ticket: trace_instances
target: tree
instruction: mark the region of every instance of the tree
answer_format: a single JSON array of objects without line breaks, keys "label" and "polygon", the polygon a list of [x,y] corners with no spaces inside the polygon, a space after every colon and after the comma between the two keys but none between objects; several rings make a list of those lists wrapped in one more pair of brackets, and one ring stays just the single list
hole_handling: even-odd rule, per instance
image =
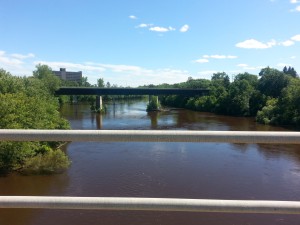
[{"label": "tree", "polygon": [[86,77],[82,77],[79,83],[79,86],[84,87],[89,87],[92,85],[88,82],[88,78]]},{"label": "tree", "polygon": [[280,96],[281,92],[288,84],[290,77],[284,73],[276,69],[273,69],[269,67],[262,69],[259,74],[260,77],[258,85],[258,89],[261,93],[266,95],[267,96],[274,97],[276,98]]},{"label": "tree", "polygon": [[106,87],[105,86],[104,79],[103,78],[99,78],[98,80],[97,78],[97,87],[102,88]]},{"label": "tree", "polygon": [[266,105],[261,110],[257,112],[256,121],[263,124],[277,124],[278,122],[278,114],[279,116],[278,109],[278,99],[274,98],[270,98],[272,99],[267,100]]},{"label": "tree", "polygon": [[221,85],[225,87],[226,88],[228,88],[230,84],[230,80],[228,75],[224,72],[217,72],[219,73],[214,73],[211,79],[212,82],[217,83],[217,85]]},{"label": "tree", "polygon": [[249,116],[250,114],[250,106],[249,101],[250,103],[250,98],[254,90],[254,89],[245,78],[241,80],[237,80],[232,83],[229,88],[229,92],[228,97],[229,98],[228,113],[231,115],[245,116]]},{"label": "tree", "polygon": [[[50,87],[44,82],[52,80],[52,76],[47,67],[42,66],[38,66],[36,71],[34,73],[34,77],[15,77],[3,70],[0,70],[0,129],[69,129],[69,124],[65,119],[61,118],[58,110],[58,101],[50,92]],[[40,154],[43,160],[49,160],[43,157],[52,151],[61,151],[59,150],[53,150],[61,143],[57,142],[0,142],[0,172],[8,172],[15,169],[22,169],[28,160]],[[70,162],[66,162],[65,166]],[[52,159],[57,160],[57,157]]]},{"label": "tree", "polygon": [[61,85],[61,81],[52,71],[52,70],[49,66],[45,65],[38,64],[35,71],[33,71],[33,77],[38,79],[42,81],[45,87],[52,96]]},{"label": "tree", "polygon": [[235,76],[235,77],[234,81],[247,80],[250,85],[255,88],[257,87],[258,81],[258,76],[256,75],[250,74],[246,72],[245,73],[241,73]]},{"label": "tree", "polygon": [[293,77],[294,78],[298,77],[297,76],[297,73],[294,68],[289,66],[287,69],[286,65],[283,69],[283,73],[287,74]]},{"label": "tree", "polygon": [[298,79],[293,78],[285,89],[283,89],[282,94],[279,98],[278,101],[278,106],[280,110],[279,119],[280,124],[291,125],[293,125],[299,127],[300,125],[300,80]]}]

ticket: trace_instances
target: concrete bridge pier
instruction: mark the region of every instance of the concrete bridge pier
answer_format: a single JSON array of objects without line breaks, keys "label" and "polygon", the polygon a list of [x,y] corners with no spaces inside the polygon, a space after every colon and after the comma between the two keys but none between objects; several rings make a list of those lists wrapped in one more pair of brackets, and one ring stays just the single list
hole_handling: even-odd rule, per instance
[{"label": "concrete bridge pier", "polygon": [[149,104],[151,104],[151,102],[155,103],[157,106],[159,103],[158,96],[150,95],[148,96],[149,100]]},{"label": "concrete bridge pier", "polygon": [[147,107],[147,111],[154,111],[159,110],[159,103],[158,96],[149,95],[149,102]]},{"label": "concrete bridge pier", "polygon": [[102,96],[96,96],[96,110],[102,110],[103,109]]},{"label": "concrete bridge pier", "polygon": [[73,103],[78,103],[77,99],[77,95],[73,95],[72,102]]},{"label": "concrete bridge pier", "polygon": [[149,97],[149,104],[152,102],[156,104],[157,106],[159,102],[158,101],[158,96],[156,95],[149,95],[148,99]]}]

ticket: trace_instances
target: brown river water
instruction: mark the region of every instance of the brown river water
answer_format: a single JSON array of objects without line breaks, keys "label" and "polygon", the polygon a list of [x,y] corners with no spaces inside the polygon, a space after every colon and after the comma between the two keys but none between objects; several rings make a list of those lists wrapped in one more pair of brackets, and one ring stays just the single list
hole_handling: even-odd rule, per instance
[{"label": "brown river water", "polygon": [[[300,145],[268,145],[246,144],[210,143],[122,143],[72,142],[64,147],[72,162],[71,166],[64,174],[43,176],[23,176],[15,174],[0,178],[0,195],[70,196],[129,197],[143,197],[221,199],[276,200],[295,200],[300,201]],[[146,102],[142,101],[132,101],[106,105],[109,111],[104,115],[90,113],[88,105],[65,105],[62,109],[62,115],[70,121],[72,129],[145,130],[153,129],[172,130],[192,130],[287,131],[283,128],[260,125],[256,123],[253,118],[242,118],[230,117],[184,110],[173,110],[168,112],[150,113],[145,112]],[[300,216],[294,215],[201,213],[114,211],[9,209],[0,209],[0,225],[94,225],[98,224],[117,225],[132,225],[155,224],[168,225],[191,224],[233,224],[300,224]]]}]

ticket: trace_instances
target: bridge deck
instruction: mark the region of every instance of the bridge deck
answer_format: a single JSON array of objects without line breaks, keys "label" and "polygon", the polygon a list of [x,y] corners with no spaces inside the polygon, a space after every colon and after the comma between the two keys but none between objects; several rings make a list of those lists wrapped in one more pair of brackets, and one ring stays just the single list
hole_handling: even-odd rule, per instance
[{"label": "bridge deck", "polygon": [[174,95],[195,96],[199,96],[206,95],[209,93],[209,89],[182,89],[170,88],[166,89],[150,88],[102,88],[80,87],[61,87],[60,89],[56,91],[57,96],[58,95]]}]

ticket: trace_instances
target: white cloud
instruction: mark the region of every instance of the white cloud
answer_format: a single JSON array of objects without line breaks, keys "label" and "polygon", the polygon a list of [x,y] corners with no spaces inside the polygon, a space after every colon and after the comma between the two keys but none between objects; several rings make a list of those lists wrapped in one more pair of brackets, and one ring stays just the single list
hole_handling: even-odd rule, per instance
[{"label": "white cloud", "polygon": [[229,55],[203,55],[203,58],[207,58],[220,59],[233,59],[237,58],[237,56]]},{"label": "white cloud", "polygon": [[208,63],[210,61],[207,59],[197,59],[199,60],[195,60],[194,62],[201,63]]},{"label": "white cloud", "polygon": [[300,41],[300,34],[296,35],[292,37],[291,36],[291,40],[296,41]]},{"label": "white cloud", "polygon": [[1,67],[5,68],[13,66],[19,66],[23,64],[24,62],[19,59],[14,58],[8,55],[7,55],[5,51],[0,51],[0,69]]},{"label": "white cloud", "polygon": [[[140,23],[142,24],[137,25],[136,28],[148,28],[149,30],[150,31],[163,33],[167,32],[174,31],[177,29],[171,26],[166,27],[160,26],[154,26],[154,24]],[[185,24],[187,25],[182,26],[179,30],[181,32],[187,32],[189,29],[189,25]]]},{"label": "white cloud", "polygon": [[300,0],[290,0],[290,3],[294,4],[299,3],[300,3]]},{"label": "white cloud", "polygon": [[285,47],[291,46],[295,44],[294,41],[290,40],[286,40],[288,41],[281,42],[280,45],[287,46]]},{"label": "white cloud", "polygon": [[[143,68],[138,66],[139,70],[135,71],[120,72],[114,73],[107,78],[110,83],[125,84],[123,83],[128,81],[128,85],[132,86],[130,87],[135,87],[140,85],[149,84],[174,83],[186,81],[187,79],[190,75],[188,71],[168,68],[150,69]],[[107,74],[111,73],[107,70]]]},{"label": "white cloud", "polygon": [[248,64],[239,64],[236,66],[241,67],[248,67]]},{"label": "white cloud", "polygon": [[[4,51],[0,51],[0,68],[2,68],[5,70],[6,70],[14,75],[22,76],[27,75],[31,75],[34,69],[32,65],[32,64],[25,63],[23,60],[24,58],[22,54],[6,54],[6,52]],[[30,53],[27,55],[30,59],[32,53]]]},{"label": "white cloud", "polygon": [[32,53],[28,53],[27,55],[20,54],[14,53],[16,54],[11,54],[11,56],[15,58],[23,60],[22,59],[32,58],[36,56]]},{"label": "white cloud", "polygon": [[160,27],[156,26],[154,27],[150,27],[149,29],[150,31],[159,32],[164,32],[175,31],[175,28],[171,27],[172,26],[166,27]]},{"label": "white cloud", "polygon": [[295,8],[290,10],[292,12],[300,12],[300,5]]},{"label": "white cloud", "polygon": [[187,32],[189,29],[189,25],[186,24],[184,25],[180,28],[180,32]]},{"label": "white cloud", "polygon": [[228,60],[229,59],[233,59],[238,58],[237,56],[229,55],[227,55]]},{"label": "white cloud", "polygon": [[135,19],[133,20],[137,19],[137,17],[133,15],[130,15],[129,18],[131,19]]},{"label": "white cloud", "polygon": [[[238,64],[235,66],[240,67],[244,70],[246,71],[253,70],[259,70],[263,68],[265,68],[265,66],[249,66],[248,64],[240,63],[242,64]],[[239,72],[241,72],[240,70]]]},{"label": "white cloud", "polygon": [[169,68],[148,69],[138,66],[131,65],[113,64],[106,64],[90,62],[82,63],[58,62],[36,61],[35,64],[41,63],[50,66],[53,70],[57,70],[62,67],[67,69],[67,71],[76,71],[80,70],[83,72],[83,76],[87,76],[90,83],[95,84],[98,78],[101,77],[106,81],[108,81],[112,84],[135,87],[141,85],[148,84],[173,83],[186,81],[190,75],[188,71]]},{"label": "white cloud", "polygon": [[102,67],[106,69],[109,69],[113,71],[114,72],[139,72],[143,69],[141,67],[128,65],[122,65],[106,64],[98,64]]},{"label": "white cloud", "polygon": [[49,66],[54,70],[59,70],[59,68],[67,68],[67,70],[82,71],[87,71],[102,72],[106,69],[100,66],[94,66],[86,64],[75,63],[65,62],[60,62],[42,61],[34,61],[34,63],[35,65],[40,64],[45,64]]},{"label": "white cloud", "polygon": [[296,56],[292,56],[289,58],[294,59],[296,58]]},{"label": "white cloud", "polygon": [[254,39],[248,39],[250,40],[246,40],[242,42],[236,44],[236,47],[250,49],[263,49],[270,48],[276,45],[277,44],[275,40],[272,40],[266,43],[260,42]]},{"label": "white cloud", "polygon": [[153,26],[153,24],[149,24],[141,23],[143,24],[139,24],[139,25],[135,27],[140,28],[145,28]]}]

